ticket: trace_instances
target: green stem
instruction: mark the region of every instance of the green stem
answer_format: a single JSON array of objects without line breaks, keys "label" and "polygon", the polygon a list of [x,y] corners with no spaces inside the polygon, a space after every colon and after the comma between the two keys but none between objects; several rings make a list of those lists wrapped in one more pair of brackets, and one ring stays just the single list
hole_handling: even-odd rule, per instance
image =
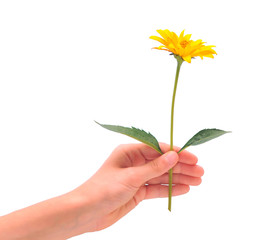
[{"label": "green stem", "polygon": [[[178,81],[180,69],[182,64],[184,60],[179,56],[174,55],[178,62],[177,67],[176,73],[174,86],[173,93],[171,109],[171,119],[170,136],[170,149],[172,152],[173,148],[173,136],[174,118],[174,108],[176,93]],[[168,206],[168,210],[171,211],[172,190],[172,182],[173,172],[171,168],[169,171],[169,189]]]}]

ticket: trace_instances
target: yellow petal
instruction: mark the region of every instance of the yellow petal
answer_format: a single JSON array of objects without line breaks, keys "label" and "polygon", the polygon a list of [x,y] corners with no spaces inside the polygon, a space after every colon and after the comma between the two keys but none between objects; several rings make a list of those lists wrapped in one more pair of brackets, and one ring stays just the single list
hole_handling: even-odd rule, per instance
[{"label": "yellow petal", "polygon": [[186,56],[182,57],[186,62],[191,63],[191,56],[187,55],[189,56]]},{"label": "yellow petal", "polygon": [[168,38],[167,32],[166,34],[166,30],[157,30],[157,31],[161,36],[162,37],[163,37],[166,42]]},{"label": "yellow petal", "polygon": [[166,44],[165,40],[157,36],[152,36],[149,38],[157,41],[163,44],[164,46]]},{"label": "yellow petal", "polygon": [[184,31],[186,30],[183,30],[180,35],[179,38],[180,39],[182,39],[184,35]]},{"label": "yellow petal", "polygon": [[191,37],[191,34],[188,34],[184,36],[184,39],[187,41],[189,41]]},{"label": "yellow petal", "polygon": [[176,35],[173,31],[172,33],[172,40],[175,46],[176,44],[177,46],[178,40],[178,38],[177,33]]}]

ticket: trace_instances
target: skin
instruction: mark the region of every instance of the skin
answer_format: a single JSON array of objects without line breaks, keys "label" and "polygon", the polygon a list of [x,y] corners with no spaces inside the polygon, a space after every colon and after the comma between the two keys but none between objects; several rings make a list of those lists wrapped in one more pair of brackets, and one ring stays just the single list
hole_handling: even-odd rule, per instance
[{"label": "skin", "polygon": [[0,218],[0,239],[11,240],[18,240],[65,239],[88,232],[98,231],[108,227],[113,224],[137,206],[143,200],[168,196],[168,170],[173,167],[173,196],[177,196],[186,193],[190,190],[190,186],[198,186],[201,182],[201,178],[204,172],[202,167],[197,165],[197,157],[186,151],[181,152],[179,155],[175,152],[179,150],[176,146],[174,151],[169,151],[169,145],[164,144],[160,144],[162,151],[166,153],[161,155],[149,147],[143,144],[128,144],[117,147],[101,167],[93,176],[80,186],[72,191],[61,196],[56,197],[14,212]]}]

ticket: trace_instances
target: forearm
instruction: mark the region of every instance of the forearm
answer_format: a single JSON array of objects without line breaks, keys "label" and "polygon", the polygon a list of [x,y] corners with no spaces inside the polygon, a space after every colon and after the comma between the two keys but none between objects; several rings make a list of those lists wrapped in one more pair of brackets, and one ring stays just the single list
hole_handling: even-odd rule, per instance
[{"label": "forearm", "polygon": [[[90,204],[79,195],[74,192],[47,200],[29,207],[14,212],[0,218],[0,240],[14,240],[12,239],[21,240],[33,240],[50,239],[48,240],[56,239],[56,240],[68,238],[82,233],[88,231],[87,227],[92,219],[89,219],[89,215],[92,216],[92,204]],[[85,223],[83,220],[85,217]]]}]

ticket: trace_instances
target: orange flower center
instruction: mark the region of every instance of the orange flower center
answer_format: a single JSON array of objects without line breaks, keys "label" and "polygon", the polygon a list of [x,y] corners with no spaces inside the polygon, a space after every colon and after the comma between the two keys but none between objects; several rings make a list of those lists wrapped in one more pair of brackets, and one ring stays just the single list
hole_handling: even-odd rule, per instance
[{"label": "orange flower center", "polygon": [[186,48],[186,47],[189,43],[189,41],[184,40],[180,42],[180,45],[183,47],[181,48]]}]

